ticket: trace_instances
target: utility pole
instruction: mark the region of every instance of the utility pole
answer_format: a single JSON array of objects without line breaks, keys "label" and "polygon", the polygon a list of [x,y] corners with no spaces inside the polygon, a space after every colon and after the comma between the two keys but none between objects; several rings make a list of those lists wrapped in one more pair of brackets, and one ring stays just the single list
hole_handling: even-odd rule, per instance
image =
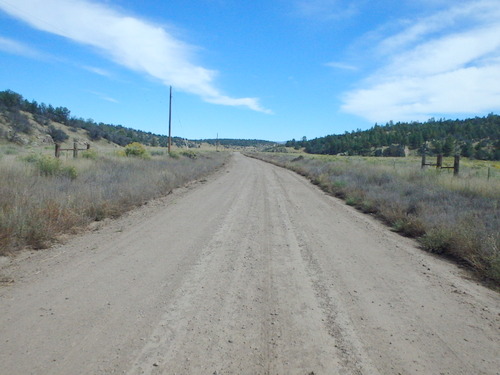
[{"label": "utility pole", "polygon": [[169,126],[168,145],[168,152],[170,155],[171,149],[171,122],[172,104],[172,86],[170,86],[170,91],[169,110]]}]

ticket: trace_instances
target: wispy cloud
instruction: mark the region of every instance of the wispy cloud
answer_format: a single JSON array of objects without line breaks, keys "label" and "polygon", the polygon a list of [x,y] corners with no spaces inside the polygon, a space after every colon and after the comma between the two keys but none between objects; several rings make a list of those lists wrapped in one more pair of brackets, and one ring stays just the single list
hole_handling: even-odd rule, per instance
[{"label": "wispy cloud", "polygon": [[110,72],[104,69],[96,67],[85,65],[83,65],[82,68],[93,73],[106,77],[110,77],[112,76]]},{"label": "wispy cloud", "polygon": [[477,114],[500,109],[500,26],[500,2],[491,0],[481,0],[459,5],[426,18],[414,20],[396,34],[388,36],[380,41],[376,47],[376,53],[385,56],[387,63],[379,68],[376,72],[360,83],[360,87],[345,94],[342,109],[347,112],[359,115],[371,121],[384,122],[390,120],[424,120],[437,115]]},{"label": "wispy cloud", "polygon": [[13,40],[9,38],[5,38],[0,36],[0,50],[8,53],[27,57],[32,58],[44,58],[45,56],[43,53],[25,44],[18,41]]},{"label": "wispy cloud", "polygon": [[194,61],[193,47],[174,37],[164,28],[133,16],[127,15],[108,6],[85,0],[14,0],[0,2],[0,8],[10,15],[26,22],[35,28],[58,35],[95,48],[116,63],[138,72],[145,73],[161,81],[166,85],[173,85],[179,90],[197,95],[207,102],[233,106],[244,106],[256,111],[269,113],[270,111],[262,107],[257,98],[232,98],[223,94],[214,84],[217,72],[198,65]]},{"label": "wispy cloud", "polygon": [[114,103],[119,103],[119,101],[103,93],[94,91],[87,91],[90,93],[100,98],[100,99]]},{"label": "wispy cloud", "polygon": [[359,69],[355,66],[340,62],[329,62],[323,65],[325,65],[325,66],[337,69],[353,71],[355,71]]},{"label": "wispy cloud", "polygon": [[305,18],[310,18],[316,20],[326,21],[335,20],[342,18],[349,17],[357,13],[357,7],[356,2],[352,1],[332,0],[294,0],[295,14]]}]

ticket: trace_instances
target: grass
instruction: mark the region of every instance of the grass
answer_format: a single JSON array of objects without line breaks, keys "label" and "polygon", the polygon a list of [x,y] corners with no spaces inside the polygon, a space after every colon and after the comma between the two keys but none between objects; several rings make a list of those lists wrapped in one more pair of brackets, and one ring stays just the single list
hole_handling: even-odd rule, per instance
[{"label": "grass", "polygon": [[[26,247],[37,249],[45,248],[55,241],[60,234],[70,232],[91,222],[117,216],[152,199],[163,196],[175,188],[183,185],[190,181],[201,178],[224,164],[228,156],[226,153],[205,152],[197,154],[197,159],[181,156],[175,159],[166,155],[144,158],[97,155],[94,151],[89,157],[62,160],[56,159],[51,156],[34,153],[0,158],[0,249],[0,255],[5,255]],[[10,150],[3,147],[0,152],[3,157]]]},{"label": "grass", "polygon": [[[307,177],[324,190],[344,200],[349,204],[364,212],[374,214],[388,224],[394,230],[406,236],[417,238],[424,249],[430,252],[451,257],[475,270],[478,274],[495,282],[500,282],[500,209],[500,162],[461,161],[461,173],[459,177],[453,177],[452,171],[429,168],[421,170],[419,158],[378,158],[322,156],[305,156],[301,158],[296,155],[269,153],[256,153],[251,156],[291,169]],[[445,160],[445,164],[452,164],[452,160]]]}]

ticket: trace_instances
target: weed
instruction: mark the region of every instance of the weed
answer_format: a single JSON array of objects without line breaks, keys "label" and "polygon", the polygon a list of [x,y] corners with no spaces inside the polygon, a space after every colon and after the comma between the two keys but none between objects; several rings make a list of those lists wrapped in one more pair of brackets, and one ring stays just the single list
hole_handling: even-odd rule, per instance
[{"label": "weed", "polygon": [[197,158],[197,154],[194,151],[190,150],[180,151],[180,155],[187,157],[191,159],[195,159]]},{"label": "weed", "polygon": [[131,156],[143,158],[145,159],[150,157],[150,156],[147,152],[146,148],[141,144],[137,142],[134,142],[124,147],[126,148],[123,150],[125,151],[125,155],[129,157]]},{"label": "weed", "polygon": [[47,155],[43,155],[38,158],[35,162],[37,168],[40,175],[45,176],[52,176],[56,175],[60,172],[61,168],[61,160]]},{"label": "weed", "polygon": [[98,152],[96,150],[92,149],[89,149],[84,151],[79,155],[84,158],[86,159],[97,160],[98,156]]}]

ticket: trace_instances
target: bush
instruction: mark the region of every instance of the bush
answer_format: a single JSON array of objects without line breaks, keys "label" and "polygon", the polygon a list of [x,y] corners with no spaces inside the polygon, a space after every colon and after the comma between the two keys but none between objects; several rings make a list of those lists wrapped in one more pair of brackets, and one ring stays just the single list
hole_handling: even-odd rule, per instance
[{"label": "bush", "polygon": [[97,160],[98,156],[98,154],[96,150],[92,149],[89,149],[82,152],[81,151],[81,156],[86,159]]},{"label": "bush", "polygon": [[158,150],[154,150],[149,153],[153,156],[162,156],[166,153],[163,151]]},{"label": "bush", "polygon": [[48,131],[48,133],[52,138],[55,143],[59,143],[63,142],[69,138],[69,137],[63,130],[56,128],[52,125],[50,125]]},{"label": "bush", "polygon": [[31,134],[32,132],[32,126],[27,117],[27,116],[18,111],[13,111],[15,112],[8,112],[8,120],[11,124],[12,127],[15,132],[21,132],[27,134]]},{"label": "bush", "polygon": [[184,151],[180,152],[181,155],[187,157],[191,159],[195,159],[197,158],[197,154],[193,151],[189,150]]},{"label": "bush", "polygon": [[45,177],[52,176],[57,176],[64,177],[68,178],[72,180],[76,179],[78,175],[76,168],[73,166],[63,166],[61,160],[54,157],[48,155],[44,155],[36,154],[32,153],[22,158],[23,161],[30,163],[34,165],[38,174]]},{"label": "bush", "polygon": [[74,180],[78,177],[78,174],[76,168],[73,166],[65,166],[60,168],[58,175],[69,178],[69,179]]},{"label": "bush", "polygon": [[134,156],[132,157],[148,158],[149,156],[146,149],[145,149],[144,145],[141,144],[137,142],[134,142],[127,145],[124,150],[127,157]]},{"label": "bush", "polygon": [[60,171],[62,162],[58,159],[47,155],[43,155],[36,160],[35,163],[36,166],[40,175],[45,176],[56,176]]}]

